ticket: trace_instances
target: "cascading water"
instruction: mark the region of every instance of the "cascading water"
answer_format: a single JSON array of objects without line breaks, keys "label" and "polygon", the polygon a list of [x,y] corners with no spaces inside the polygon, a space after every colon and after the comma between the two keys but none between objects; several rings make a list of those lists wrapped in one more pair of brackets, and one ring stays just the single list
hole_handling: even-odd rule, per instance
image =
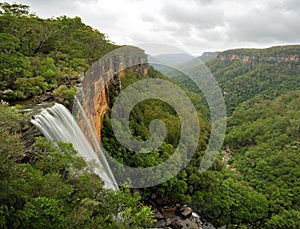
[{"label": "cascading water", "polygon": [[98,149],[93,149],[93,148],[85,136],[77,123],[72,115],[67,108],[60,104],[56,104],[50,108],[43,109],[40,114],[33,116],[35,117],[31,121],[43,134],[49,141],[56,142],[54,141],[68,142],[72,143],[74,147],[78,152],[80,156],[84,158],[88,162],[92,162],[97,165],[95,165],[94,171],[104,182],[104,187],[115,190],[117,190],[118,186],[103,152],[101,150],[100,143],[97,143],[98,147],[95,147]]}]

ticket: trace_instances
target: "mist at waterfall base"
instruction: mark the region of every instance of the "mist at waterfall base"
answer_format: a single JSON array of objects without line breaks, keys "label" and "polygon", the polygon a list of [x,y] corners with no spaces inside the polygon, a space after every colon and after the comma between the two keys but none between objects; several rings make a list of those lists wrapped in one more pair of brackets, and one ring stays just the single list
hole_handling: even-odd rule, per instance
[{"label": "mist at waterfall base", "polygon": [[[98,141],[97,145],[98,145],[97,149],[93,149],[93,148],[83,133],[73,116],[66,107],[61,104],[56,103],[55,105],[49,108],[43,109],[40,114],[34,116],[34,117],[31,121],[43,134],[50,142],[54,143],[59,141],[68,143],[72,143],[74,148],[78,151],[79,155],[89,164],[89,161],[93,163],[94,172],[104,181],[104,187],[110,189],[115,190],[119,189],[116,181],[108,164],[104,154],[101,150],[100,144]],[[92,129],[89,131],[93,131]]]}]

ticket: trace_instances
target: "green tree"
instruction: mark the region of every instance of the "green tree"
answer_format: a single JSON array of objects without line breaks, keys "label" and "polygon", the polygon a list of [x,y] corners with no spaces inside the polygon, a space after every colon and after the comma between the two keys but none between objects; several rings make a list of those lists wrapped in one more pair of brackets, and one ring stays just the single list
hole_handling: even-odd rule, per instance
[{"label": "green tree", "polygon": [[287,210],[282,213],[278,215],[273,215],[270,220],[268,220],[266,224],[266,228],[278,229],[281,228],[288,228],[295,229],[300,227],[300,213],[299,211],[291,210]]},{"label": "green tree", "polygon": [[26,77],[31,76],[30,67],[30,63],[28,59],[21,54],[16,51],[19,46],[19,42],[17,38],[9,34],[5,34],[1,33],[0,36],[0,50],[1,48],[0,59],[1,63],[0,68],[0,91],[8,88],[12,88],[13,84],[17,78],[22,77]]}]

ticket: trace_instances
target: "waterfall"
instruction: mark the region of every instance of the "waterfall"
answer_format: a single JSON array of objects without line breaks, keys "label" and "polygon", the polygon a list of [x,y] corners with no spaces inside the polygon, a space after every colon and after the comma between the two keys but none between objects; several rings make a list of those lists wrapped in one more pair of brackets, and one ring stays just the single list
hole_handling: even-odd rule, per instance
[{"label": "waterfall", "polygon": [[[43,134],[48,140],[52,142],[59,141],[64,142],[68,142],[72,143],[74,147],[78,152],[81,157],[85,159],[88,163],[93,162],[94,167],[94,171],[104,182],[104,187],[110,189],[117,190],[118,186],[103,152],[101,150],[100,144],[98,141],[96,149],[93,148],[90,143],[85,136],[77,123],[72,115],[67,108],[60,104],[56,104],[50,108],[43,109],[40,114],[34,116],[34,117],[31,121]],[[93,131],[91,127],[89,131]]]}]

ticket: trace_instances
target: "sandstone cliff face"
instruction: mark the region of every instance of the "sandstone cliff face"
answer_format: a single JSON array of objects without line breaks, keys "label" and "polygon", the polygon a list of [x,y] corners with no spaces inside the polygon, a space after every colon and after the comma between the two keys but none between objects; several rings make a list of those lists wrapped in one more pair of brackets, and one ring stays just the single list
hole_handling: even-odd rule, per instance
[{"label": "sandstone cliff face", "polygon": [[217,54],[217,60],[225,61],[230,62],[235,61],[239,61],[252,64],[257,64],[261,62],[270,63],[285,63],[291,65],[300,65],[300,45],[293,45],[289,46],[281,46],[273,47],[265,49],[240,49],[230,50]]},{"label": "sandstone cliff face", "polygon": [[[121,51],[114,52],[102,58],[91,67],[85,74],[81,87],[77,93],[77,97],[87,118],[91,124],[91,128],[95,131],[98,141],[101,141],[101,135],[102,121],[109,108],[109,100],[108,89],[111,82],[114,81],[117,75],[121,77],[125,75],[125,69],[128,67],[137,73],[147,74],[147,57],[142,50],[134,47],[123,47]],[[88,139],[91,139],[91,132],[85,124],[83,115],[79,110],[78,106],[73,107],[73,112],[81,128]]]},{"label": "sandstone cliff face", "polygon": [[226,61],[235,61],[237,60],[245,63],[249,62],[258,63],[262,61],[267,62],[289,62],[300,63],[300,54],[284,55],[285,54],[273,56],[266,56],[258,54],[257,54],[253,56],[248,55],[238,54],[230,53],[232,54],[220,54],[217,56],[217,60]]}]

